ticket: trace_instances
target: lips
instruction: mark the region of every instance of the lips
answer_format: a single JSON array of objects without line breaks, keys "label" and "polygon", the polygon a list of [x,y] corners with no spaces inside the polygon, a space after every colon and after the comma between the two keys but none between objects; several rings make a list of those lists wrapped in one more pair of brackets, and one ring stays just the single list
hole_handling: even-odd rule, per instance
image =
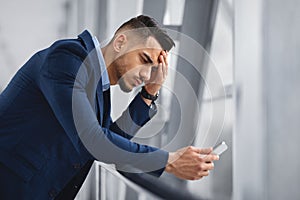
[{"label": "lips", "polygon": [[139,79],[136,79],[135,82],[135,86],[141,85],[142,83],[143,82]]}]

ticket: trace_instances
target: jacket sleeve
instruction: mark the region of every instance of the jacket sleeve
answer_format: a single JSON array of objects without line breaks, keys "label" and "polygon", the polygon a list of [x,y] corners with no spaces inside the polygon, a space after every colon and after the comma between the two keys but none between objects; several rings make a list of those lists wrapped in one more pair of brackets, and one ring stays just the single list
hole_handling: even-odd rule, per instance
[{"label": "jacket sleeve", "polygon": [[[98,123],[96,115],[94,111],[94,107],[90,102],[86,89],[90,83],[89,80],[91,65],[87,62],[82,61],[87,55],[81,45],[74,43],[64,43],[55,47],[46,59],[42,67],[39,82],[40,88],[59,122],[72,142],[77,151],[80,151],[79,144],[82,142],[86,149],[98,160],[103,162],[116,164],[117,169],[129,172],[134,172],[133,169],[137,169],[143,172],[151,172],[158,177],[163,171],[168,159],[168,152],[157,148],[135,143],[117,134],[113,131],[102,127]],[[80,70],[80,76],[77,75]]]},{"label": "jacket sleeve", "polygon": [[128,139],[132,139],[133,136],[137,133],[140,128],[144,125],[157,113],[157,109],[155,104],[153,103],[150,108],[142,99],[140,94],[139,92],[131,102],[128,107],[116,121],[110,125],[110,130],[114,131],[115,132]]}]

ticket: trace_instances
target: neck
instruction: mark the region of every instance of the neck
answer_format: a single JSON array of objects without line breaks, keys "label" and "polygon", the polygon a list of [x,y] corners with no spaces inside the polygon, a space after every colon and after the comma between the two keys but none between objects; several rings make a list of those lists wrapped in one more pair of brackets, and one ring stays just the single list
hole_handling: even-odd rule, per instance
[{"label": "neck", "polygon": [[110,85],[116,85],[118,80],[117,81],[117,77],[114,75],[116,74],[115,71],[113,64],[114,58],[114,53],[111,48],[109,44],[108,45],[101,48],[101,53],[102,51],[103,56],[106,66],[110,82]]}]

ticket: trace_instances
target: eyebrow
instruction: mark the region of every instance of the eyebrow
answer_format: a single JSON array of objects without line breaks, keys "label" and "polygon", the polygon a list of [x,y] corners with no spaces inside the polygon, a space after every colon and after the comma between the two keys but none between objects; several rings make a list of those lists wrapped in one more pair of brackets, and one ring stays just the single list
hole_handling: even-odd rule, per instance
[{"label": "eyebrow", "polygon": [[147,58],[147,62],[151,63],[152,65],[154,63],[152,59],[151,58],[147,53],[143,52],[143,55]]}]

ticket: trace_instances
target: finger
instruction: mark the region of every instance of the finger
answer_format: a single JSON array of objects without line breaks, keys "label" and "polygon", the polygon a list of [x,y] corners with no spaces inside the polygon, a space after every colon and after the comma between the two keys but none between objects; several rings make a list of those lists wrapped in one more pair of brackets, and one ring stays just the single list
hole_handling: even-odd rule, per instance
[{"label": "finger", "polygon": [[214,168],[214,163],[212,162],[208,163],[206,163],[205,166],[204,170],[213,170]]},{"label": "finger", "polygon": [[202,173],[202,176],[208,176],[209,174],[209,170],[205,171]]},{"label": "finger", "polygon": [[167,55],[166,51],[162,51],[161,54],[163,57],[164,62],[168,67],[168,53]]},{"label": "finger", "polygon": [[202,150],[203,149],[199,148],[193,146],[190,146],[186,148],[188,149],[195,152],[196,153],[200,154]]},{"label": "finger", "polygon": [[162,54],[160,54],[159,57],[159,63],[158,68],[162,67],[161,68],[162,72],[162,79],[166,78],[165,77],[165,64],[164,59]]},{"label": "finger", "polygon": [[169,63],[168,59],[168,55],[165,51],[165,58],[164,62],[165,60],[166,70],[166,76],[168,76],[168,69]]},{"label": "finger", "polygon": [[164,57],[166,65],[168,66],[169,62],[168,64],[168,53],[164,51]]},{"label": "finger", "polygon": [[163,63],[159,63],[157,70],[159,78],[158,76],[158,78],[159,82],[162,78],[163,80],[164,74],[164,73],[163,69],[164,71],[163,67]]},{"label": "finger", "polygon": [[219,156],[218,155],[210,154],[208,156],[207,154],[204,158],[203,156],[203,160],[206,162],[209,162],[219,160]]},{"label": "finger", "polygon": [[200,152],[198,153],[203,154],[210,154],[212,152],[213,148],[211,146],[210,148],[206,148],[200,149]]},{"label": "finger", "polygon": [[195,176],[189,176],[187,180],[189,180],[193,181],[201,179],[203,176],[199,175],[198,176],[194,175]]},{"label": "finger", "polygon": [[163,78],[165,79],[167,75],[167,68],[164,57],[161,55],[160,58],[161,56],[161,60],[163,72]]},{"label": "finger", "polygon": [[207,170],[203,171],[197,173],[197,177],[202,178],[204,176],[208,176],[209,175],[209,171]]},{"label": "finger", "polygon": [[208,163],[210,164],[204,163],[206,164],[203,163],[198,166],[200,166],[198,170],[198,173],[205,172],[211,170],[215,169],[214,168],[214,163]]}]

